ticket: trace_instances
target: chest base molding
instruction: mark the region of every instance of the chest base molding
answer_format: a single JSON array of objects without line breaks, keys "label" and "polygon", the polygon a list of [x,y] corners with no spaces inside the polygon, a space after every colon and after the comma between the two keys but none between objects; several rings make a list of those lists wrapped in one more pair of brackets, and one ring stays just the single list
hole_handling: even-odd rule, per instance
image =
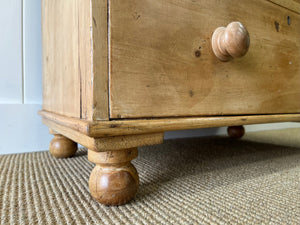
[{"label": "chest base molding", "polygon": [[193,129],[217,127],[235,126],[266,123],[287,122],[300,122],[300,114],[283,114],[261,115],[218,116],[204,117],[194,117],[174,118],[152,119],[137,119],[102,121],[91,121],[68,117],[61,115],[45,111],[40,111],[39,113],[43,118],[45,123],[45,119],[53,124],[56,124],[70,129],[87,136],[96,138],[101,137],[110,137],[127,135],[146,134],[161,133],[167,131]]}]

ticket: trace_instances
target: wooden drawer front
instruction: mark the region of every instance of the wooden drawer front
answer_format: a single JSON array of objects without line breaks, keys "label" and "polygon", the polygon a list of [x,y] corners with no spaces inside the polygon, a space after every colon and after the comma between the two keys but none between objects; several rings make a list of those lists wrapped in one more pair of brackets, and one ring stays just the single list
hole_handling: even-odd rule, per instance
[{"label": "wooden drawer front", "polygon": [[[130,118],[213,115],[290,113],[300,112],[300,15],[266,0],[253,0],[249,1],[233,0],[222,1],[213,0],[117,0],[110,2],[110,113],[111,118]],[[233,21],[238,21],[244,24],[249,32],[251,41],[248,53],[243,57],[227,62],[222,62],[215,57],[211,45],[211,35],[217,27],[225,26]],[[286,22],[289,15],[290,25]]]}]

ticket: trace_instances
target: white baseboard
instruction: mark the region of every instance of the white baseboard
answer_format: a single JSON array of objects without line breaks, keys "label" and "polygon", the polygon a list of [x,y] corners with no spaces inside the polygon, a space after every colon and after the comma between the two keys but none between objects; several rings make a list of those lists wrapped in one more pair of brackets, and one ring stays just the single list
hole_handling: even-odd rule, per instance
[{"label": "white baseboard", "polygon": [[7,154],[28,152],[43,151],[48,149],[49,142],[52,138],[52,135],[50,135],[46,126],[42,124],[41,119],[37,112],[43,107],[39,104],[0,104],[0,122],[1,126],[0,141],[0,154]]},{"label": "white baseboard", "polygon": [[[43,151],[48,150],[49,143],[53,136],[49,134],[47,127],[41,123],[41,117],[36,113],[43,107],[39,104],[0,104],[0,123],[1,127],[0,136],[0,154],[7,154],[29,152]],[[189,137],[209,136],[214,135],[222,135],[226,134],[226,128],[215,128],[177,131],[165,132],[165,139],[169,139]],[[281,129],[293,127],[300,127],[300,123],[276,123],[272,124],[252,125],[246,126],[246,132]]]}]

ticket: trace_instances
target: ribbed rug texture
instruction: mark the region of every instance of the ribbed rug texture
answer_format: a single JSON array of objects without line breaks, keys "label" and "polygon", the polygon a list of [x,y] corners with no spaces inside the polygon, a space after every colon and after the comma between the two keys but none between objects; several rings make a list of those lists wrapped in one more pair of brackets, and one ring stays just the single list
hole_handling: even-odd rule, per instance
[{"label": "ribbed rug texture", "polygon": [[140,187],[137,195],[129,204],[117,207],[106,207],[93,200],[89,193],[88,183],[89,175],[94,165],[87,160],[87,153],[86,149],[80,149],[74,157],[66,159],[55,159],[47,152],[7,155],[0,156],[0,224],[124,224],[274,224],[300,224],[300,128],[274,131],[247,133],[242,140],[231,139],[227,137],[209,137],[171,140],[165,141],[162,145],[139,148],[139,157],[133,161],[140,175]]}]

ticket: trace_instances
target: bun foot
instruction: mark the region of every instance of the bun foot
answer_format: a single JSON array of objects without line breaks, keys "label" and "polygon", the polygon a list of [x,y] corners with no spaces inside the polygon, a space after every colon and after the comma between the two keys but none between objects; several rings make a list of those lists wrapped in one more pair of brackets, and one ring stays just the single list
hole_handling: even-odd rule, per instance
[{"label": "bun foot", "polygon": [[72,156],[76,153],[77,149],[77,143],[76,143],[71,140],[67,138],[62,135],[56,133],[53,135],[55,135],[51,142],[50,141],[49,150],[51,154],[52,155],[57,158],[67,158]]},{"label": "bun foot", "polygon": [[229,137],[234,138],[240,138],[244,136],[245,132],[245,130],[243,126],[231,126],[227,128],[227,132],[229,136]]},{"label": "bun foot", "polygon": [[88,156],[90,161],[96,163],[95,167],[91,173],[89,181],[89,187],[91,194],[96,200],[102,204],[107,205],[122,205],[128,203],[134,197],[137,192],[139,185],[139,179],[138,174],[135,168],[130,161],[137,157],[137,148],[132,149],[120,150],[115,151],[103,152],[94,152],[90,150]]}]

